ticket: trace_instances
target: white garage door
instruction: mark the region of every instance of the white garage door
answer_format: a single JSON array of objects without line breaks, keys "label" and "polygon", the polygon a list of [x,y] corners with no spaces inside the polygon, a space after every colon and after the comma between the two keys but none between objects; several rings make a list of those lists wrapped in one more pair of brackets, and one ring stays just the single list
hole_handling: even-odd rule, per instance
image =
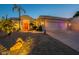
[{"label": "white garage door", "polygon": [[61,28],[59,24],[60,23],[54,23],[50,22],[52,23],[47,23],[46,28],[46,30],[50,31],[55,30],[60,30]]}]

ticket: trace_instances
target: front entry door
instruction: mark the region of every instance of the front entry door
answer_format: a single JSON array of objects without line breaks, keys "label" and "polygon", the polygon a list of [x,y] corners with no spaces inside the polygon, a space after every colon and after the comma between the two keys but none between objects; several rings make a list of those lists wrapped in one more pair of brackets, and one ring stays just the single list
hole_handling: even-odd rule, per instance
[{"label": "front entry door", "polygon": [[29,29],[29,21],[24,21],[22,27],[23,27],[23,31],[28,31]]}]

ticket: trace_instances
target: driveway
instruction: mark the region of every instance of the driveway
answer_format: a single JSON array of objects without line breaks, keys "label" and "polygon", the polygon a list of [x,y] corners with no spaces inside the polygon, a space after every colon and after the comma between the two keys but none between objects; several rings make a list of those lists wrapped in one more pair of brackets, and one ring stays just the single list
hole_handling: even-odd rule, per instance
[{"label": "driveway", "polygon": [[52,31],[47,31],[48,35],[49,35],[54,38],[55,38],[65,44],[78,51],[79,51],[79,32],[69,31],[54,31],[50,32]]},{"label": "driveway", "polygon": [[78,52],[64,44],[58,40],[53,38],[52,37],[48,35],[44,35],[43,33],[31,33],[31,37],[35,39],[36,43],[35,42],[36,45],[32,50],[30,54],[33,55],[70,55],[79,54]]}]

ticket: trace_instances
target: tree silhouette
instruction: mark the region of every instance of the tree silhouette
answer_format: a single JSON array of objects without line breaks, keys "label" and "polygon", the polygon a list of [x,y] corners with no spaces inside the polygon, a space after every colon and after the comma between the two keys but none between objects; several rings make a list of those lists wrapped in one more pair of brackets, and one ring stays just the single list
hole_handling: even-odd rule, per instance
[{"label": "tree silhouette", "polygon": [[78,17],[79,15],[79,11],[77,11],[73,17]]}]

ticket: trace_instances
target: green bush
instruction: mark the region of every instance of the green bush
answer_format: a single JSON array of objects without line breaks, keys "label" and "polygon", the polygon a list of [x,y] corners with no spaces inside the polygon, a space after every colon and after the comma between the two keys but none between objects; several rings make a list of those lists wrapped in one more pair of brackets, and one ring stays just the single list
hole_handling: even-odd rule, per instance
[{"label": "green bush", "polygon": [[8,33],[9,33],[13,32],[14,26],[14,22],[13,24],[12,20],[2,20],[0,25],[0,29],[5,32]]},{"label": "green bush", "polygon": [[38,31],[42,31],[43,30],[41,25],[40,25],[37,30]]}]

